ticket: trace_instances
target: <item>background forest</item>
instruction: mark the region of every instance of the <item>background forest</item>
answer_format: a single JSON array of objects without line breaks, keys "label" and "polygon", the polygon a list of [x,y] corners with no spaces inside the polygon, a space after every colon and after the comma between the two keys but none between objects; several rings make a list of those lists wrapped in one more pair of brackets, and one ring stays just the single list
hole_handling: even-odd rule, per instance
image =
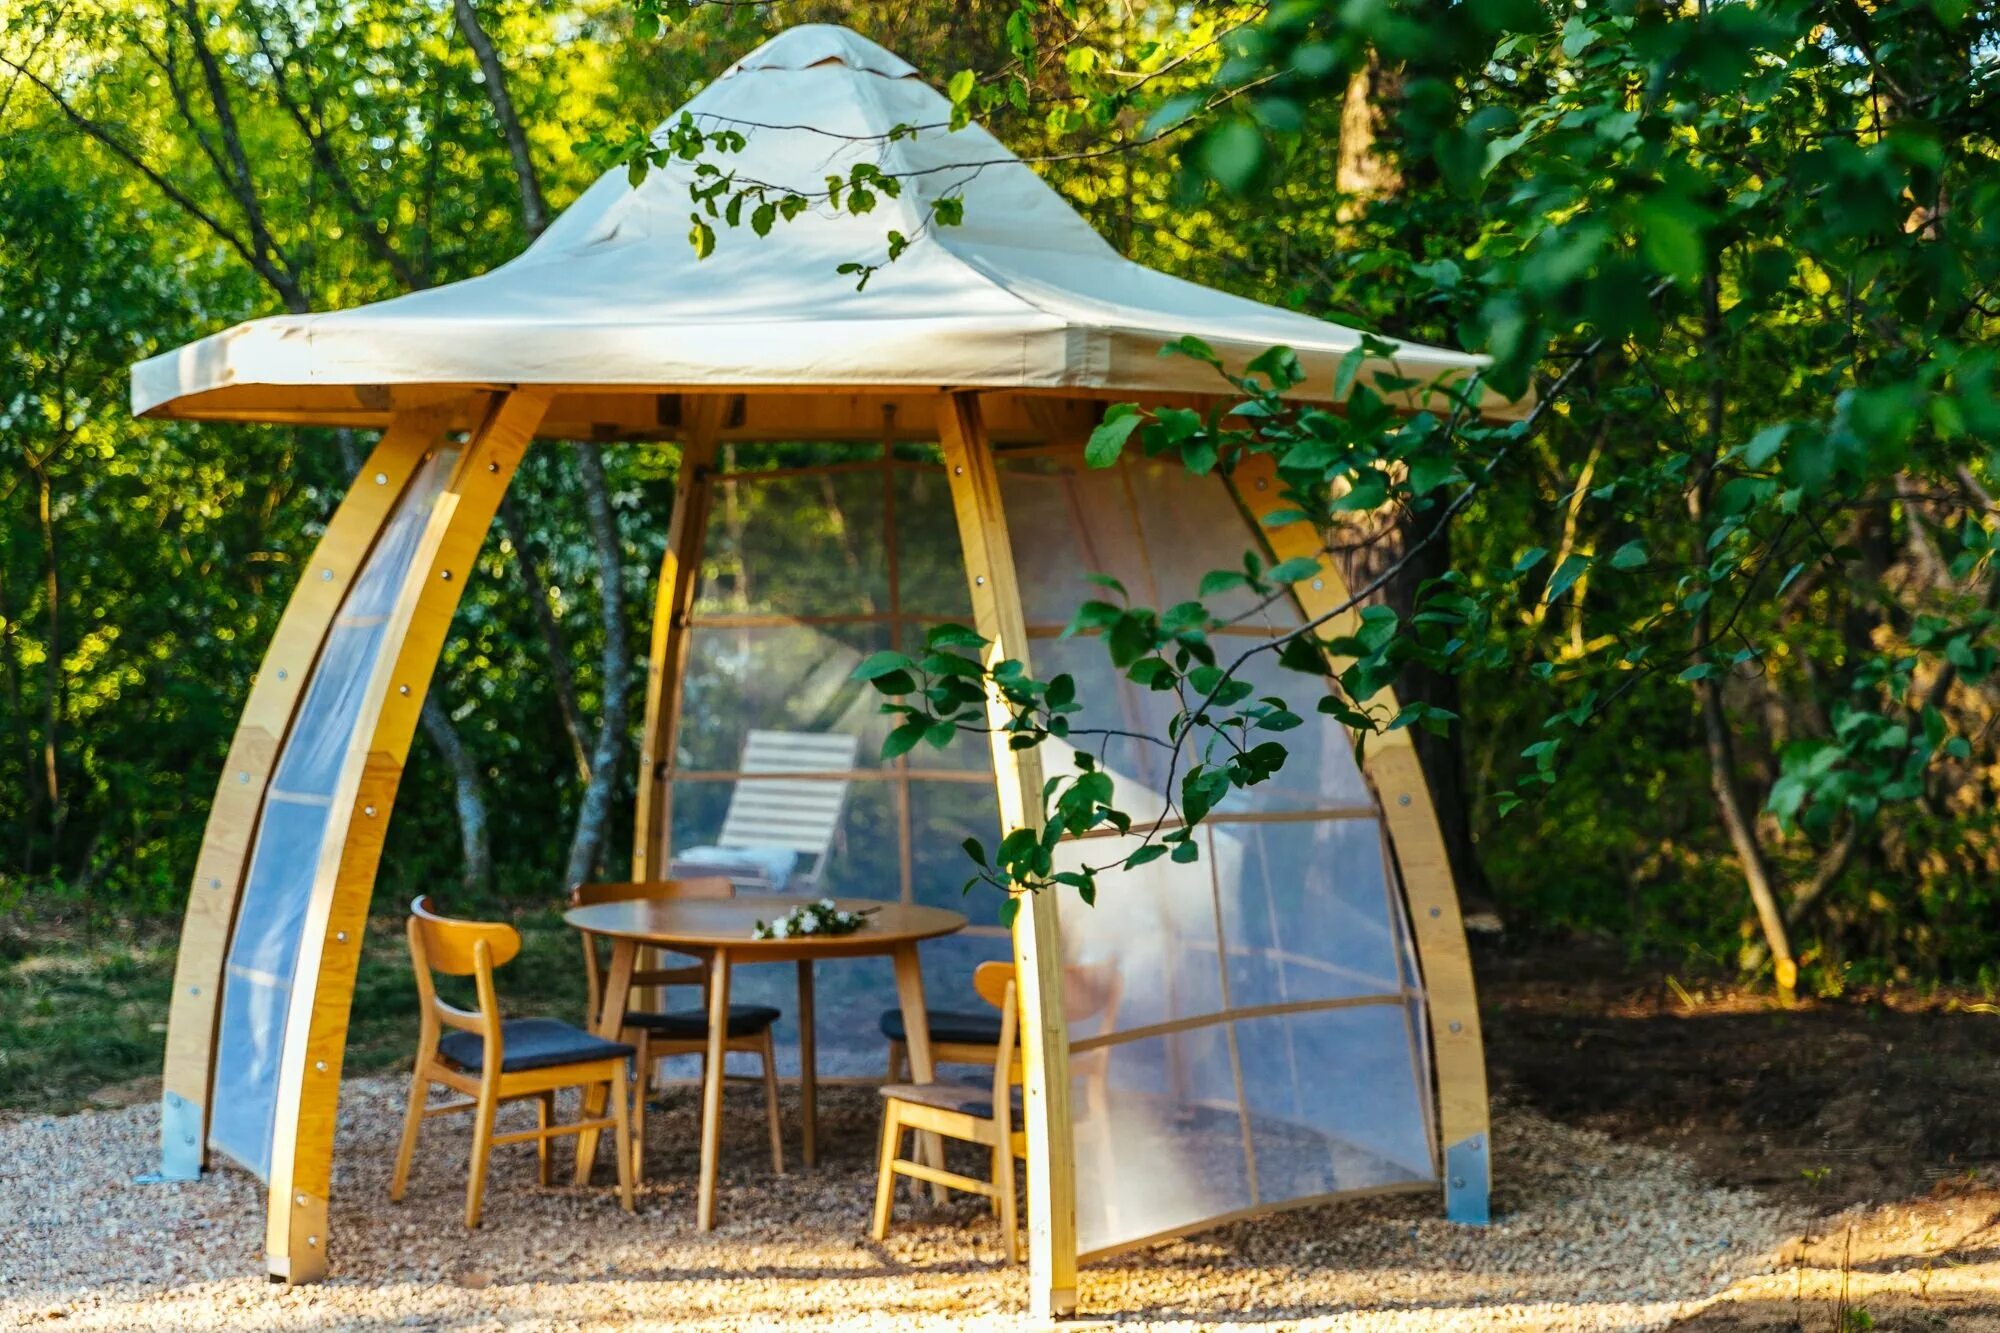
[{"label": "background forest", "polygon": [[[1630,949],[1760,968],[1778,915],[1809,984],[1832,991],[1851,978],[2000,984],[1993,607],[1993,267],[1992,14],[1953,0],[1848,11],[1834,7],[1475,6],[946,3],[709,5],[521,0],[0,0],[0,930],[163,921],[177,915],[239,704],[311,541],[337,501],[361,442],[321,431],[134,421],[126,404],[128,364],[246,317],[346,306],[476,274],[512,256],[644,131],[771,30],[805,20],[845,22],[902,54],[1041,171],[1124,254],[1195,280],[1385,333],[1494,351],[1508,372],[1562,392],[1387,592],[1422,649],[1388,657],[1410,696],[1462,719],[1424,745],[1441,808],[1462,810],[1461,877],[1516,933],[1607,937]],[[399,803],[378,891],[385,905],[445,881],[490,904],[549,905],[578,874],[624,869],[644,632],[678,460],[672,447],[579,443],[532,450],[461,607]],[[1410,494],[1341,554],[1353,573],[1419,541],[1447,512]],[[1442,587],[1468,598],[1447,643],[1411,614]],[[765,239],[717,220],[721,244],[783,244],[782,223]]]}]

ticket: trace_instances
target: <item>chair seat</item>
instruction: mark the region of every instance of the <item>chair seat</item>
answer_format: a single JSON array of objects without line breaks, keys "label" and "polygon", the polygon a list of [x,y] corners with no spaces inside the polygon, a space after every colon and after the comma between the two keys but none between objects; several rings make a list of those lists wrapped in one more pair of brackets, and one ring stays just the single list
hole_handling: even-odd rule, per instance
[{"label": "chair seat", "polygon": [[[501,1024],[502,1048],[501,1073],[515,1073],[633,1056],[634,1048],[629,1044],[603,1039],[561,1020],[541,1018],[507,1020]],[[438,1046],[440,1054],[466,1070],[477,1072],[483,1069],[484,1047],[480,1034],[461,1031],[444,1036]]]},{"label": "chair seat", "polygon": [[[980,1013],[939,1010],[926,1010],[931,1041],[971,1045],[998,1045],[1002,1020],[998,1010]],[[906,1032],[903,1011],[898,1008],[882,1011],[879,1023],[882,1034],[891,1041],[906,1041]]]},{"label": "chair seat", "polygon": [[[659,1013],[628,1011],[624,1018],[625,1026],[644,1029],[656,1036],[677,1039],[705,1039],[709,1033],[708,1013],[697,1008]],[[757,1004],[731,1004],[725,1033],[731,1038],[756,1035],[769,1029],[781,1016],[779,1009]]]},{"label": "chair seat", "polygon": [[[879,1089],[881,1096],[943,1110],[960,1112],[978,1118],[992,1119],[994,1114],[992,1086],[990,1082],[981,1083],[941,1080],[930,1083],[905,1083],[884,1085]],[[1012,1116],[1018,1124],[1023,1116],[1022,1090],[1017,1086],[1011,1089]]]}]

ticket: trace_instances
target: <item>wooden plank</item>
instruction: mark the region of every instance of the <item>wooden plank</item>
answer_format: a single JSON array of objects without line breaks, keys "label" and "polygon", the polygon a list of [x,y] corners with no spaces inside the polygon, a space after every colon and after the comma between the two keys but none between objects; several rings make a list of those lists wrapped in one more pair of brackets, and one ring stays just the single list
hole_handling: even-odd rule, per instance
[{"label": "wooden plank", "polygon": [[305,918],[281,1057],[269,1181],[267,1257],[272,1274],[291,1282],[313,1280],[326,1272],[328,1198],[341,1069],[363,928],[397,787],[438,657],[491,521],[548,402],[545,394],[514,392],[495,398],[433,507],[391,615],[347,750]]},{"label": "wooden plank", "polygon": [[[1025,1127],[1027,1138],[1029,1261],[1031,1312],[1040,1320],[1072,1313],[1076,1298],[1075,1173],[1068,1041],[1063,1003],[1063,968],[1056,904],[1036,894],[1022,901],[1013,931],[1022,1023]],[[1029,664],[1025,617],[992,453],[974,393],[952,393],[939,405],[939,427],[978,632],[989,640],[988,662],[1010,658]],[[1037,751],[1012,751],[997,726],[1006,719],[1006,708],[996,695],[989,699],[993,762],[1003,828],[1041,826],[1042,765]]]},{"label": "wooden plank", "polygon": [[[1488,1092],[1474,982],[1456,888],[1437,816],[1408,728],[1371,737],[1365,749],[1363,768],[1375,788],[1400,873],[1425,989],[1437,1083],[1439,1132],[1448,1205],[1456,1219],[1485,1221],[1490,1135]],[[1257,522],[1277,559],[1317,554],[1315,540],[1305,524],[1263,529],[1261,517],[1281,506],[1275,466],[1267,456],[1241,462],[1232,480],[1240,502]],[[1329,563],[1318,577],[1293,586],[1305,615],[1313,619],[1341,605],[1350,596],[1342,578]],[[1325,633],[1347,633],[1358,619],[1358,609],[1337,616]],[[1396,707],[1392,691],[1377,697],[1391,711]]]},{"label": "wooden plank", "polygon": [[169,1015],[163,1089],[169,1112],[163,1116],[163,1174],[186,1178],[200,1170],[205,1151],[223,970],[258,821],[280,750],[344,597],[426,451],[448,425],[457,405],[440,403],[403,416],[382,436],[333,514],[283,612],[247,697],[210,812],[184,916]]}]

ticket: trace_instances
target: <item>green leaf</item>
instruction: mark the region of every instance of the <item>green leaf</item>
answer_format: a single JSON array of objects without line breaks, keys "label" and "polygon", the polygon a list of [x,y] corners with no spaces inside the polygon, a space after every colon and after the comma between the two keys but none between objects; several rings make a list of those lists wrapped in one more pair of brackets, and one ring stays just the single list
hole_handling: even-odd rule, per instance
[{"label": "green leaf", "polygon": [[1293,557],[1277,564],[1268,571],[1267,577],[1270,582],[1282,585],[1296,583],[1312,577],[1319,573],[1321,568],[1319,561],[1311,557]]},{"label": "green leaf", "polygon": [[916,664],[905,654],[894,651],[878,651],[863,660],[851,673],[851,678],[857,681],[871,681],[895,671],[910,671]]},{"label": "green leaf", "polygon": [[967,856],[983,869],[990,868],[986,852],[980,840],[975,837],[967,837],[961,845]]},{"label": "green leaf", "polygon": [[924,718],[902,724],[891,731],[885,739],[881,748],[881,759],[888,760],[899,757],[907,753],[923,740],[930,725]]},{"label": "green leaf", "polygon": [[1622,571],[1628,571],[1642,566],[1647,561],[1647,549],[1642,541],[1634,540],[1623,545],[1616,550],[1610,559],[1610,563],[1613,568]]},{"label": "green leaf", "polygon": [[1565,558],[1551,576],[1544,591],[1544,603],[1552,604],[1565,594],[1589,568],[1592,562],[1590,557],[1580,554],[1573,554]]},{"label": "green leaf", "polygon": [[1115,464],[1134,430],[1143,423],[1144,418],[1136,404],[1118,403],[1108,409],[1101,423],[1093,430],[1085,447],[1084,455],[1087,466],[1096,469],[1107,468]]},{"label": "green leaf", "polygon": [[1192,160],[1199,170],[1232,195],[1247,194],[1262,175],[1266,157],[1264,134],[1248,119],[1233,117],[1213,126],[1201,135],[1192,152]]}]

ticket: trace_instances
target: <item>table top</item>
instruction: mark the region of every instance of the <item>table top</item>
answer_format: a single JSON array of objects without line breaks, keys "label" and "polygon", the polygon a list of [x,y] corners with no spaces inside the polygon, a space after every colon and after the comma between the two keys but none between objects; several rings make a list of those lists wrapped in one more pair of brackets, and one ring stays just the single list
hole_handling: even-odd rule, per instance
[{"label": "table top", "polygon": [[728,899],[638,899],[570,908],[563,917],[573,927],[594,934],[680,948],[724,949],[748,953],[797,955],[882,952],[899,944],[955,933],[968,924],[965,915],[942,908],[865,899],[836,899],[842,910],[869,913],[860,929],[847,935],[799,936],[768,940],[751,938],[756,921],[771,921],[813,900],[793,895],[747,894]]}]

